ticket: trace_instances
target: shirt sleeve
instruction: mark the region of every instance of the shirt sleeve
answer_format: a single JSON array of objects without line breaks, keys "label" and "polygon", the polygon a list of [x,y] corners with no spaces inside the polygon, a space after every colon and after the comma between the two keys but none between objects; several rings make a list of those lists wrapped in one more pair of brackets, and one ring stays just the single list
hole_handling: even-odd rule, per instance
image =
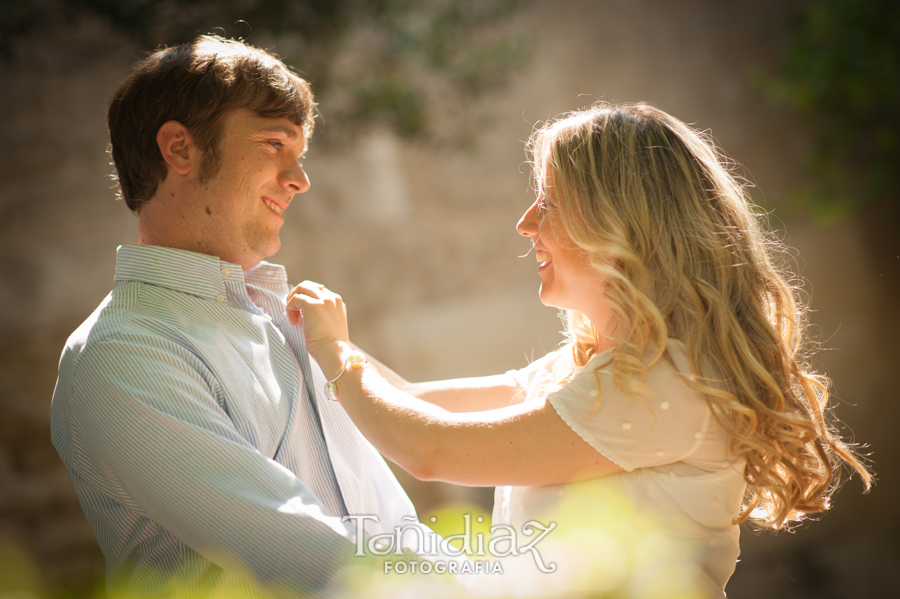
[{"label": "shirt sleeve", "polygon": [[517,385],[523,389],[530,392],[535,386],[541,384],[551,375],[553,367],[562,356],[562,349],[557,349],[532,362],[524,368],[520,369],[509,370],[505,374],[513,378]]},{"label": "shirt sleeve", "polygon": [[598,358],[590,361],[565,387],[548,395],[548,399],[562,419],[583,439],[603,455],[627,471],[664,465],[684,461],[699,449],[707,432],[711,414],[703,397],[685,384],[669,363],[663,359],[648,369],[644,383],[652,392],[651,396],[634,398],[628,396],[613,383],[611,364],[598,369]]},{"label": "shirt sleeve", "polygon": [[217,383],[200,359],[172,341],[135,335],[120,334],[88,345],[75,362],[69,417],[76,465],[81,465],[81,477],[102,495],[108,495],[164,529],[205,558],[227,570],[248,573],[258,581],[304,593],[324,587],[339,568],[354,559],[354,530],[340,519],[326,514],[316,497],[290,470],[259,452],[240,436],[217,398]]}]

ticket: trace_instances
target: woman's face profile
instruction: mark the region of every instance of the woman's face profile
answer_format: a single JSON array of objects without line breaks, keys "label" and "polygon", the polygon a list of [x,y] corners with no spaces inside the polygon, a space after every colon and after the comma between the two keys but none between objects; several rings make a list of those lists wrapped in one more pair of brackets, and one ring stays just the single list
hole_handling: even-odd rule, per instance
[{"label": "woman's face profile", "polygon": [[576,310],[586,315],[596,326],[605,321],[608,307],[603,291],[604,279],[590,264],[587,252],[576,245],[567,234],[554,208],[555,199],[547,193],[552,190],[552,177],[548,175],[535,202],[526,211],[517,224],[517,231],[532,241],[538,266],[538,272],[541,279],[540,298],[543,304],[561,309]]}]

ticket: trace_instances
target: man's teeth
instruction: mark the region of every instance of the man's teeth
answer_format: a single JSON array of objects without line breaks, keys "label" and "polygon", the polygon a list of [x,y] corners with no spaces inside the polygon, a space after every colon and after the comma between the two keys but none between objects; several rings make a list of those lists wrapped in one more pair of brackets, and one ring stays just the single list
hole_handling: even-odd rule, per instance
[{"label": "man's teeth", "polygon": [[278,214],[282,214],[283,210],[280,206],[266,199],[263,199],[264,204]]}]

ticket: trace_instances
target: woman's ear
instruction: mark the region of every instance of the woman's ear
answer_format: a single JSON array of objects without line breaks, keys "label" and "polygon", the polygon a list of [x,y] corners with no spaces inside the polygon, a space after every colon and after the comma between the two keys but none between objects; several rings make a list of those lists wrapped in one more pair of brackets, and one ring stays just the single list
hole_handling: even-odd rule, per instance
[{"label": "woman's ear", "polygon": [[184,125],[176,121],[166,121],[157,132],[156,141],[164,161],[177,173],[183,175],[189,174],[195,164],[199,167],[200,155],[192,141],[189,131]]}]

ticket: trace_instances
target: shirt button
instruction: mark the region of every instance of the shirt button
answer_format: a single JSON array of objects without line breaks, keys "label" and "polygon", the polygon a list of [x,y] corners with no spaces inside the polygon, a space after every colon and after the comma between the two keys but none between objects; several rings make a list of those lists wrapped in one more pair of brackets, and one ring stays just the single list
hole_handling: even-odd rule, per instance
[{"label": "shirt button", "polygon": [[666,410],[669,409],[670,405],[668,401],[663,401],[662,403],[661,401],[660,407],[662,410]]},{"label": "shirt button", "polygon": [[217,302],[222,303],[226,302],[225,301],[225,297],[222,295],[217,295],[216,298]]},{"label": "shirt button", "polygon": [[623,422],[622,424],[622,428],[625,430],[630,430],[632,427],[632,423],[628,422]]},{"label": "shirt button", "polygon": [[230,275],[231,274],[229,269],[227,268],[223,268],[221,271],[223,278],[228,278]]}]

